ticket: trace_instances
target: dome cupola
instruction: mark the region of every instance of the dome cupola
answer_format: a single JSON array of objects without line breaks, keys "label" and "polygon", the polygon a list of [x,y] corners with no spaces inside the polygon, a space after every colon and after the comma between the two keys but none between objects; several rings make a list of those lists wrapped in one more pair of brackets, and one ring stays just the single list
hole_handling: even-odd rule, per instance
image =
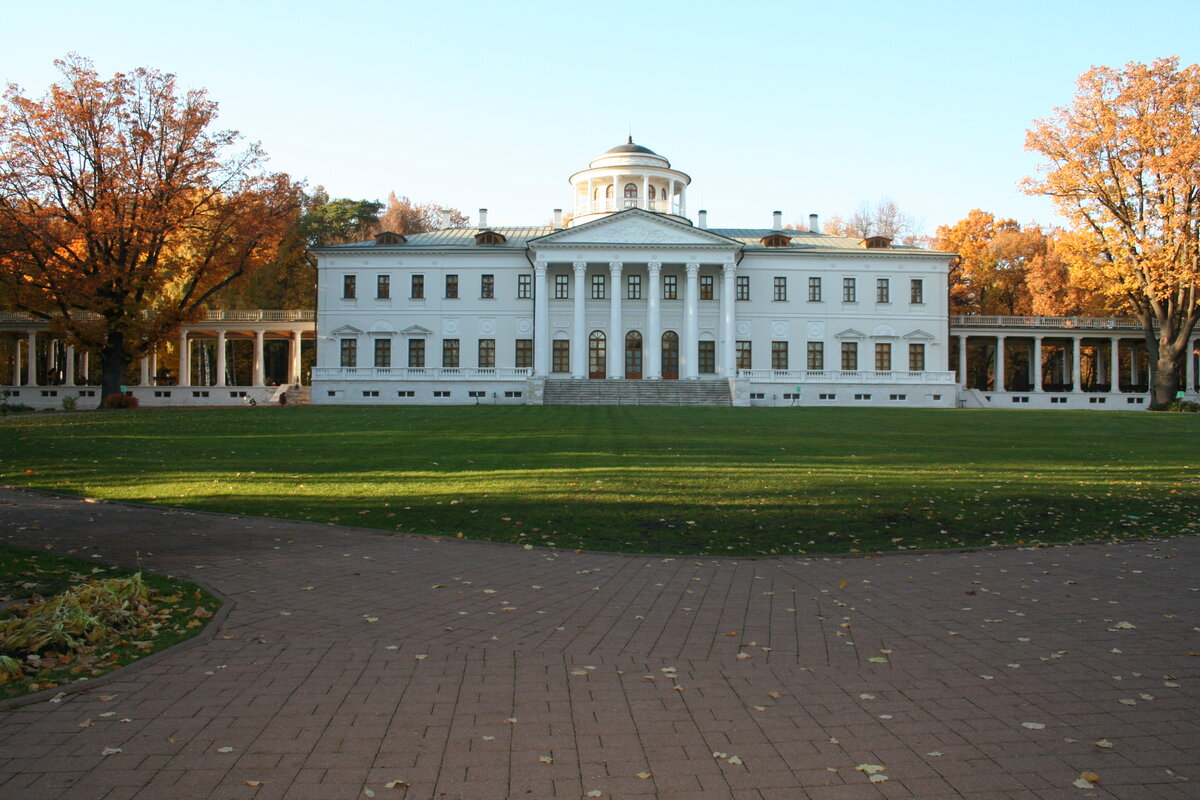
[{"label": "dome cupola", "polygon": [[630,135],[627,142],[609,149],[591,161],[588,169],[576,173],[569,178],[573,191],[573,215],[570,226],[594,220],[606,215],[632,208],[638,208],[670,216],[687,223],[685,196],[691,176],[671,168],[669,160],[643,145],[634,143]]}]

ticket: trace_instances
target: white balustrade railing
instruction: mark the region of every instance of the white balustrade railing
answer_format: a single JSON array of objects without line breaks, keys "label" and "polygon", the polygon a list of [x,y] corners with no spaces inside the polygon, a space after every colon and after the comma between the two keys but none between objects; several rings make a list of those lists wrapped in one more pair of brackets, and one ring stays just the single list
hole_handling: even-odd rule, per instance
[{"label": "white balustrade railing", "polygon": [[312,310],[214,310],[206,312],[204,321],[214,322],[225,321],[314,321],[316,312]]},{"label": "white balustrade railing", "polygon": [[685,216],[685,208],[683,202],[672,202],[668,200],[648,200],[637,198],[621,198],[616,200],[610,199],[577,203],[574,209],[574,216],[578,217],[590,214],[607,213],[633,208],[640,208],[658,213],[669,214],[680,216]]},{"label": "white balustrade railing", "polygon": [[958,315],[950,317],[950,326],[955,327],[1028,327],[1062,329],[1104,330],[1125,329],[1141,330],[1143,326],[1139,320],[1124,318],[1092,317],[1017,316],[991,316]]},{"label": "white balustrade railing", "polygon": [[476,368],[414,367],[314,367],[312,374],[314,380],[386,380],[390,381],[437,380],[465,381],[470,380],[499,380],[524,381],[530,377],[532,370],[528,368]]},{"label": "white balustrade railing", "polygon": [[755,382],[830,384],[908,384],[913,383],[947,385],[953,385],[956,379],[954,372],[931,371],[813,370],[738,369],[738,378]]}]

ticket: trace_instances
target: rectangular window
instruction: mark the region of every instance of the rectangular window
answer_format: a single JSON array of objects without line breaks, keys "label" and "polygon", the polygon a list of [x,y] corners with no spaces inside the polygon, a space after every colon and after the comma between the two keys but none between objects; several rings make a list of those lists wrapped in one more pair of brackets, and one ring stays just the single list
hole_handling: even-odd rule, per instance
[{"label": "rectangular window", "polygon": [[408,368],[421,368],[425,367],[425,339],[410,339],[408,345]]},{"label": "rectangular window", "polygon": [[483,274],[481,277],[481,299],[493,299],[495,287],[493,274]]},{"label": "rectangular window", "polygon": [[450,391],[442,390],[440,391],[436,390],[432,393],[434,398],[449,398],[451,395]]},{"label": "rectangular window", "polygon": [[877,342],[875,346],[875,371],[886,372],[891,371],[891,344],[884,342]]},{"label": "rectangular window", "polygon": [[449,274],[445,276],[445,295],[446,299],[459,299],[459,279],[457,274]]},{"label": "rectangular window", "polygon": [[714,277],[710,275],[703,275],[699,277],[699,300],[714,300]]},{"label": "rectangular window", "polygon": [[784,370],[788,369],[788,341],[773,341],[771,347],[771,368],[775,370]]},{"label": "rectangular window", "polygon": [[411,276],[411,286],[410,299],[424,299],[424,275],[416,274]]},{"label": "rectangular window", "polygon": [[390,299],[390,276],[386,275],[377,275],[377,290],[376,299]]},{"label": "rectangular window", "polygon": [[752,369],[751,356],[753,342],[749,341],[740,340],[736,342],[736,369]]},{"label": "rectangular window", "polygon": [[343,299],[356,299],[356,275],[345,275],[343,278]]},{"label": "rectangular window", "polygon": [[750,297],[750,291],[749,276],[736,276],[736,300],[741,301],[749,301]]},{"label": "rectangular window", "polygon": [[552,372],[557,373],[570,373],[570,342],[567,340],[554,340],[552,344]]},{"label": "rectangular window", "polygon": [[823,342],[807,342],[807,370],[824,370],[824,353]]},{"label": "rectangular window", "polygon": [[698,344],[698,364],[700,373],[708,374],[715,373],[715,341],[700,341]]},{"label": "rectangular window", "polygon": [[808,277],[808,300],[811,302],[822,302],[822,279],[819,277]]},{"label": "rectangular window", "polygon": [[555,299],[570,299],[569,288],[570,276],[563,274],[559,274],[555,276],[555,291],[554,295]]},{"label": "rectangular window", "polygon": [[606,295],[605,290],[606,285],[605,278],[603,274],[592,275],[591,288],[591,299],[596,300],[604,300]]},{"label": "rectangular window", "polygon": [[357,339],[347,338],[340,341],[340,367],[356,367]]},{"label": "rectangular window", "polygon": [[876,302],[883,304],[890,303],[890,280],[887,278],[877,278],[877,293]]},{"label": "rectangular window", "polygon": [[923,293],[923,279],[911,279],[910,284],[910,302],[913,304],[924,304]]},{"label": "rectangular window", "polygon": [[641,299],[641,289],[642,287],[640,275],[629,275],[627,278],[627,299],[633,300],[637,300]]},{"label": "rectangular window", "polygon": [[852,341],[842,342],[841,349],[841,369],[847,371],[853,371],[858,369],[858,343]]},{"label": "rectangular window", "polygon": [[362,397],[379,397],[379,390],[362,390]]},{"label": "rectangular window", "polygon": [[925,371],[925,345],[920,343],[909,343],[909,371]]},{"label": "rectangular window", "polygon": [[411,398],[415,397],[415,390],[398,390],[397,393],[397,397],[404,398]]},{"label": "rectangular window", "polygon": [[782,276],[776,276],[773,280],[773,300],[778,301],[787,301],[787,278]]},{"label": "rectangular window", "polygon": [[495,339],[480,339],[478,343],[478,368],[493,368],[496,366],[495,361]]},{"label": "rectangular window", "polygon": [[678,278],[674,275],[663,275],[663,300],[676,300],[678,296]]},{"label": "rectangular window", "polygon": [[377,338],[374,343],[374,366],[378,368],[387,368],[391,367],[391,340],[387,338]]},{"label": "rectangular window", "polygon": [[460,365],[460,343],[459,339],[444,339],[443,344],[442,368],[458,368]]},{"label": "rectangular window", "polygon": [[530,299],[532,296],[532,276],[525,274],[518,274],[518,290],[517,299]]},{"label": "rectangular window", "polygon": [[517,339],[515,343],[515,367],[520,368],[532,368],[533,364],[533,339]]},{"label": "rectangular window", "polygon": [[857,302],[856,285],[856,278],[843,278],[843,302],[852,303]]}]

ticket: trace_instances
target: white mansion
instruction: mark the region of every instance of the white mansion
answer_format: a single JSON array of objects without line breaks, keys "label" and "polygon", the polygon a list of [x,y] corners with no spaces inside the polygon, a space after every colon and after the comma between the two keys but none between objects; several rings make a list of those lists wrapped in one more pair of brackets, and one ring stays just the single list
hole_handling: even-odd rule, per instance
[{"label": "white mansion", "polygon": [[[126,391],[145,405],[216,405],[243,402],[307,401],[322,404],[534,404],[549,403],[797,405],[1130,409],[1146,407],[1149,369],[1144,333],[1134,319],[949,316],[946,275],[954,254],[896,245],[884,236],[860,239],[821,234],[815,213],[804,231],[784,228],[778,210],[769,228],[709,228],[705,210],[688,219],[685,195],[691,179],[655,152],[629,141],[602,154],[570,178],[573,204],[569,222],[555,209],[553,226],[491,227],[482,208],[475,228],[449,228],[418,234],[381,233],[369,241],[318,249],[318,311],[216,310],[180,329],[178,342],[164,342],[141,362]],[[0,313],[0,374],[12,377],[0,390],[15,403],[56,408],[72,397],[96,397],[95,365],[43,322],[21,313]],[[1197,399],[1197,352],[1194,346],[1183,376],[1188,397]]]}]

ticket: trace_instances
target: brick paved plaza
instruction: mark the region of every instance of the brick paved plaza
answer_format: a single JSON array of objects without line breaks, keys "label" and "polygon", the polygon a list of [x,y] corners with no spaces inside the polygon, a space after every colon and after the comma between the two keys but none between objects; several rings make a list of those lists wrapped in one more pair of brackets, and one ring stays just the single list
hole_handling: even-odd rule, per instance
[{"label": "brick paved plaza", "polygon": [[12,544],[54,548],[195,579],[227,597],[231,610],[206,637],[51,704],[44,700],[0,713],[0,797],[10,800],[176,798],[324,800],[363,798],[651,798],[701,800],[857,800],[861,798],[1114,798],[1200,798],[1200,540],[1193,537],[1123,545],[854,558],[698,559],[575,553],[447,539],[387,536],[377,531],[106,504],[0,489],[0,532]]}]

